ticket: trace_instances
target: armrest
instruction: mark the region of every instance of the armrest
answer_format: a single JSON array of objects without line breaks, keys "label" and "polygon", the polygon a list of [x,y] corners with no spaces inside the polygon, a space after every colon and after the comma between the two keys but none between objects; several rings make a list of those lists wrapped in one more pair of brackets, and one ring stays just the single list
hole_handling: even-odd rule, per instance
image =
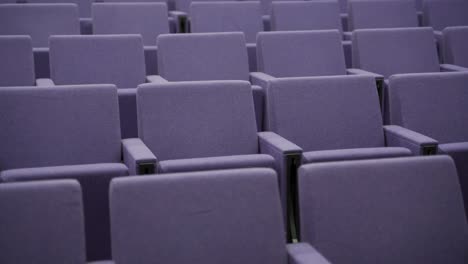
[{"label": "armrest", "polygon": [[122,140],[123,152],[123,161],[127,166],[129,170],[130,175],[154,174],[157,160],[153,153],[149,149],[139,138],[131,138]]},{"label": "armrest", "polygon": [[55,86],[55,85],[52,79],[46,78],[39,78],[41,79],[36,79],[36,86],[41,87],[48,87]]},{"label": "armrest", "polygon": [[299,226],[298,217],[298,208],[296,208],[297,202],[297,169],[300,165],[302,156],[302,149],[296,145],[273,132],[258,132],[259,142],[259,149],[261,154],[268,154],[274,158],[278,175],[278,179],[280,188],[280,193],[283,211],[286,221],[285,220],[288,241],[294,241],[298,239],[298,233],[297,231]]},{"label": "armrest", "polygon": [[376,85],[379,99],[381,106],[383,105],[383,95],[384,81],[385,79],[383,75],[378,74],[360,69],[353,68],[349,68],[348,70],[347,68],[347,74],[350,75],[366,75],[374,77],[376,81]]},{"label": "armrest", "polygon": [[297,243],[291,244],[286,245],[288,256],[288,263],[291,264],[330,264],[330,262],[324,257],[308,243]]},{"label": "armrest", "polygon": [[146,78],[148,83],[167,83],[168,81],[160,76],[158,75],[148,75]]},{"label": "armrest", "polygon": [[276,78],[272,76],[264,73],[262,72],[251,72],[250,75],[250,82],[254,85],[256,85],[266,89],[268,84],[268,81],[273,80]]},{"label": "armrest", "polygon": [[438,144],[436,140],[421,134],[405,128],[400,126],[393,125],[384,126],[385,137],[387,146],[394,147],[404,147],[410,149],[414,155],[433,155],[437,154]]},{"label": "armrest", "polygon": [[188,15],[186,12],[171,10],[173,11],[169,11],[169,16],[174,18],[175,22],[175,25],[176,33],[183,33],[187,32],[187,27]]},{"label": "armrest", "polygon": [[451,64],[441,64],[440,67],[441,72],[455,72],[468,71],[468,68],[463,67]]},{"label": "armrest", "polygon": [[346,40],[351,41],[352,37],[352,32],[348,32],[350,31],[346,32],[343,32],[343,39]]}]

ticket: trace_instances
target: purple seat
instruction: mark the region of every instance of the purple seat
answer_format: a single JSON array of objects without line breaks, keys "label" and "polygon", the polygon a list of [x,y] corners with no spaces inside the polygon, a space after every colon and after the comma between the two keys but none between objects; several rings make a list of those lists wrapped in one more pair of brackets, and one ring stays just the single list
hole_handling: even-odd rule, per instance
[{"label": "purple seat", "polygon": [[415,74],[397,75],[392,76],[389,81],[389,95],[391,118],[391,123],[412,131],[416,134],[421,134],[426,136],[439,143],[439,152],[447,154],[452,156],[456,163],[465,200],[465,204],[468,205],[468,128],[466,120],[468,120],[468,91],[467,87],[468,79],[468,72],[464,73]]},{"label": "purple seat", "polygon": [[79,8],[79,17],[82,18],[90,18],[91,16],[91,5],[93,1],[94,0],[18,0],[18,2],[22,2],[34,4],[43,3],[56,5],[57,4],[61,4],[65,3],[76,4]]},{"label": "purple seat", "polygon": [[0,66],[0,86],[31,86],[35,84],[34,62],[33,55],[31,38],[28,36],[0,36],[0,61],[2,62]]},{"label": "purple seat", "polygon": [[[274,31],[309,30],[338,30],[343,34],[343,27],[341,22],[339,4],[337,1],[323,0],[317,0],[313,1],[289,1],[285,2],[281,1],[271,3],[271,30]],[[350,68],[352,64],[351,59],[351,42],[347,39],[342,42],[345,57],[345,61],[348,68]]]},{"label": "purple seat", "polygon": [[384,264],[397,263],[407,264],[414,263],[455,263],[460,264],[468,262],[468,227],[463,212],[463,204],[454,163],[448,156],[434,156],[372,160],[348,162],[336,162],[304,165],[299,170],[299,204],[301,223],[301,240],[312,244],[333,263],[356,263],[369,264],[380,263]]},{"label": "purple seat", "polygon": [[158,169],[159,173],[245,168],[258,167],[276,169],[280,175],[279,183],[283,200],[284,210],[286,205],[286,180],[288,176],[290,159],[294,158],[296,147],[289,145],[281,145],[273,133],[257,133],[251,87],[247,81],[200,81],[198,82],[180,82],[142,85],[137,89],[139,137],[158,159]]},{"label": "purple seat", "polygon": [[232,1],[228,2],[221,2],[192,2],[191,7],[190,14],[191,32],[197,33],[212,32],[243,32],[246,40],[249,60],[249,67],[250,71],[256,71],[256,41],[257,33],[263,30],[262,18],[260,6],[260,3],[256,2],[236,2]]},{"label": "purple seat", "polygon": [[281,212],[276,175],[272,169],[240,169],[219,171],[169,174],[116,180],[111,183],[111,198],[113,253],[115,263],[201,263],[212,264],[219,263],[232,264],[237,263],[250,264],[265,263],[278,264],[294,263],[325,264],[329,262],[307,243],[286,244],[283,233]]},{"label": "purple seat", "polygon": [[[128,175],[128,167],[139,167],[139,163],[151,161],[141,150],[135,151],[133,147],[121,141],[118,108],[117,88],[111,85],[90,85],[86,86],[26,87],[5,87],[0,90],[0,120],[2,147],[0,154],[0,179],[5,182],[68,178],[78,179],[83,189],[88,260],[106,259],[110,257],[108,206],[108,184],[111,178]],[[139,155],[127,155],[135,152]]]},{"label": "purple seat", "polygon": [[93,36],[53,36],[50,40],[50,52],[51,78],[56,85],[82,84],[115,84],[119,89],[120,118],[123,139],[137,136],[135,89],[138,85],[146,81],[145,63],[143,46],[141,36],[135,35],[95,35]]},{"label": "purple seat", "polygon": [[[157,40],[158,52],[158,67],[160,77],[170,82],[185,81],[224,80],[249,80],[249,75],[248,56],[244,34],[240,32],[232,32],[228,33],[208,33],[174,34],[160,35]],[[258,129],[262,131],[263,107],[264,92],[261,87],[252,86],[253,91],[254,103],[256,111]]]},{"label": "purple seat", "polygon": [[158,35],[170,33],[167,4],[154,2],[152,3],[97,3],[93,4],[93,34],[140,34],[142,37],[145,51],[146,71],[149,74],[157,74],[157,56],[156,39]]},{"label": "purple seat", "polygon": [[410,27],[418,27],[418,19],[416,7],[413,1],[405,0],[381,0],[377,1],[373,0],[351,0],[349,3],[348,11],[349,17],[348,24],[350,32],[356,29],[375,28],[387,28]]},{"label": "purple seat", "polygon": [[0,6],[0,35],[29,35],[32,40],[32,45],[34,49],[35,69],[35,75],[39,78],[48,78],[50,74],[49,71],[49,37],[52,35],[67,35],[80,34],[80,26],[78,14],[78,7],[73,4],[6,4]]},{"label": "purple seat", "polygon": [[468,26],[462,26],[458,27],[449,27],[443,30],[444,42],[444,62],[446,63],[453,64],[468,68],[468,49],[467,51],[468,43]]},{"label": "purple seat", "polygon": [[468,26],[468,1],[452,1],[430,0],[425,0],[423,3],[423,26],[429,26],[436,30],[441,31],[446,27],[455,26]]},{"label": "purple seat", "polygon": [[1,232],[0,241],[0,263],[71,263],[82,264],[86,262],[85,245],[84,220],[81,190],[79,183],[73,180],[57,180],[50,181],[0,184],[0,227]]}]

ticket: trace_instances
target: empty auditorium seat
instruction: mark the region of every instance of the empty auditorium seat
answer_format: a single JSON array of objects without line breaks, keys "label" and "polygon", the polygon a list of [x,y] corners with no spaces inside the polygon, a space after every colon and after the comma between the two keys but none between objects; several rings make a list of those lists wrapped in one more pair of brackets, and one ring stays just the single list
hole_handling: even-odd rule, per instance
[{"label": "empty auditorium seat", "polygon": [[135,89],[138,85],[146,82],[145,62],[142,38],[138,35],[95,35],[91,36],[54,36],[50,38],[50,54],[51,78],[55,85],[84,84],[113,84],[118,87],[121,125],[122,133],[122,138],[134,137],[137,135]]},{"label": "empty auditorium seat", "polygon": [[71,263],[82,264],[86,263],[84,223],[81,189],[79,183],[73,180],[56,180],[54,181],[40,181],[36,182],[0,184],[0,223],[2,235],[0,237],[0,262],[5,264],[22,263]]},{"label": "empty auditorium seat", "polygon": [[128,167],[139,167],[141,162],[148,162],[152,156],[142,155],[141,148],[136,153],[133,146],[121,142],[118,107],[117,89],[112,85],[91,85],[87,86],[27,87],[5,87],[0,90],[0,135],[2,150],[0,154],[0,179],[4,182],[43,180],[44,179],[75,178],[81,183],[83,190],[87,240],[88,260],[107,259],[110,255],[108,216],[108,201],[107,197],[108,184],[111,178],[128,175]]},{"label": "empty auditorium seat", "polygon": [[462,26],[458,27],[450,27],[443,29],[444,46],[444,62],[468,68],[468,26]]},{"label": "empty auditorium seat", "polygon": [[297,263],[325,264],[329,262],[307,243],[286,244],[284,237],[276,174],[271,169],[241,169],[235,170],[171,174],[115,180],[111,182],[112,242],[113,257],[116,263],[198,263],[215,264],[222,263],[231,264],[238,263],[249,264],[267,263],[276,264]]},{"label": "empty auditorium seat", "polygon": [[256,38],[258,32],[263,31],[262,16],[259,2],[233,2],[235,1],[228,2],[220,1],[218,2],[192,2],[191,7],[190,14],[191,32],[197,33],[210,32],[243,32],[246,40],[249,59],[249,67],[250,71],[256,71]]},{"label": "empty auditorium seat", "polygon": [[34,48],[35,66],[36,76],[39,78],[45,78],[49,77],[49,36],[54,35],[59,35],[80,34],[80,28],[77,5],[72,4],[6,4],[0,6],[0,35],[27,35],[31,36],[32,44]]},{"label": "empty auditorium seat", "polygon": [[91,0],[18,0],[18,2],[22,2],[34,4],[42,3],[53,4],[61,4],[65,3],[76,4],[79,8],[79,17],[82,18],[90,18],[91,16],[91,3],[95,1]]},{"label": "empty auditorium seat", "polygon": [[[468,127],[467,123],[468,117],[468,72],[458,73],[418,74],[394,75],[389,79],[389,92],[391,119],[391,124],[402,126],[393,128],[408,133],[425,140],[431,140],[439,143],[439,153],[444,153],[452,156],[456,163],[465,200],[465,204],[468,212]],[[399,140],[399,138],[392,138],[391,140]]]},{"label": "empty auditorium seat", "polygon": [[348,21],[349,31],[352,31],[356,29],[375,28],[387,28],[410,27],[418,27],[418,19],[416,7],[413,1],[405,0],[381,0],[377,1],[373,0],[350,0],[348,7],[349,20]]},{"label": "empty auditorium seat", "polygon": [[[158,52],[158,68],[160,77],[170,82],[175,81],[225,80],[249,80],[249,73],[248,58],[244,34],[239,32],[232,32],[228,33],[208,33],[174,34],[160,35],[157,40]],[[252,86],[257,119],[258,130],[262,130],[263,106],[264,92],[260,87]]]},{"label": "empty auditorium seat", "polygon": [[157,74],[157,56],[156,39],[159,34],[166,34],[170,32],[167,4],[163,3],[97,3],[93,4],[93,34],[139,34],[142,36],[145,52],[146,70],[147,74]]},{"label": "empty auditorium seat", "polygon": [[[395,28],[391,29],[369,29],[355,30],[353,33],[353,67],[380,74],[386,79],[395,74],[432,72],[449,71],[457,71],[464,68],[444,64],[440,65],[439,62],[434,34],[432,28]],[[389,112],[385,84],[382,87],[382,98],[384,121],[387,125]]]},{"label": "empty auditorium seat", "polygon": [[[323,1],[320,0],[316,1],[302,1],[272,2],[271,7],[271,30],[273,31],[324,30],[338,30],[343,34],[343,28],[340,20],[339,5],[337,1],[331,1],[327,0]],[[348,68],[352,66],[351,59],[351,42],[346,40],[342,42],[345,56],[345,61]]]},{"label": "empty auditorium seat", "polygon": [[464,26],[468,25],[468,1],[460,0],[451,1],[431,0],[423,0],[423,25],[434,28],[434,30],[442,31],[445,28],[451,26]]},{"label": "empty auditorium seat", "polygon": [[33,86],[35,82],[34,64],[33,51],[31,38],[28,36],[0,36],[0,79],[0,86]]},{"label": "empty auditorium seat", "polygon": [[452,160],[446,156],[420,157],[312,164],[302,166],[299,170],[299,204],[302,241],[309,242],[332,263],[388,264],[393,263],[455,263],[460,264],[468,262],[468,227],[463,212],[463,205],[455,168]]}]

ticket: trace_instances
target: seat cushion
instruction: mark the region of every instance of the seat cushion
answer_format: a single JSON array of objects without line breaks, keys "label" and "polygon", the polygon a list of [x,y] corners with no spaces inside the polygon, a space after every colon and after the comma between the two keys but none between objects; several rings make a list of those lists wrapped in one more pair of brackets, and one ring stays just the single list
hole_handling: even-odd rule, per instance
[{"label": "seat cushion", "polygon": [[128,170],[125,165],[118,163],[101,163],[99,164],[75,165],[31,168],[13,169],[0,172],[0,179],[7,182],[40,180],[51,179],[62,179],[67,178],[77,179],[82,186],[85,223],[87,260],[109,259],[111,257],[110,246],[109,207],[108,197],[109,183],[112,178],[128,175]]},{"label": "seat cushion", "polygon": [[250,155],[239,155],[229,156],[213,157],[201,158],[183,159],[160,161],[158,165],[158,171],[164,173],[196,171],[207,170],[233,169],[238,168],[253,168],[258,167],[271,168],[275,169],[275,161],[270,155],[260,154],[252,154]]},{"label": "seat cushion", "polygon": [[303,163],[323,162],[336,161],[354,160],[373,159],[386,158],[408,156],[412,155],[411,151],[405,148],[397,147],[380,147],[376,148],[366,148],[346,149],[334,150],[312,151],[303,153],[302,159]]}]

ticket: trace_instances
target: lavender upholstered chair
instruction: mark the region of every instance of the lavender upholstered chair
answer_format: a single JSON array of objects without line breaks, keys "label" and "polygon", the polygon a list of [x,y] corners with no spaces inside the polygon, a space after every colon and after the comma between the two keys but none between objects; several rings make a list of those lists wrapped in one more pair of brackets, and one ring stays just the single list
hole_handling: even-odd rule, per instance
[{"label": "lavender upholstered chair", "polygon": [[[289,1],[285,2],[281,1],[271,3],[271,31],[312,30],[338,30],[343,34],[343,28],[341,22],[339,4],[337,1],[325,0],[316,0],[312,1]],[[352,65],[351,46],[351,41],[347,40],[342,42],[344,51],[346,64],[349,69]]]},{"label": "lavender upholstered chair", "polygon": [[[54,36],[50,38],[50,52],[51,78],[56,85],[80,84],[94,84],[98,83],[105,84],[114,84],[118,87],[122,138],[136,137],[137,132],[135,88],[140,84],[146,82],[145,62],[142,38],[138,35],[95,35],[93,36]],[[46,83],[46,86],[50,83],[49,79]]]},{"label": "lavender upholstered chair", "polygon": [[[447,64],[440,65],[437,53],[436,42],[432,28],[392,28],[390,29],[369,29],[355,30],[353,33],[353,67],[379,74],[386,79],[395,74],[449,71],[459,71],[467,69],[453,65]],[[381,85],[381,98],[385,124],[389,123],[388,97],[386,88],[387,80]]]},{"label": "lavender upholstered chair", "polygon": [[131,144],[121,141],[118,108],[117,88],[111,85],[91,85],[87,86],[35,87],[5,87],[0,89],[0,137],[2,141],[2,151],[0,151],[0,180],[6,182],[64,178],[74,178],[80,182],[83,189],[88,255],[89,260],[105,259],[110,256],[107,189],[110,178],[128,175],[128,168],[139,168],[141,173],[142,166],[155,161],[151,153],[145,158],[141,148],[136,150]]},{"label": "lavender upholstered chair", "polygon": [[349,18],[348,22],[349,32],[357,29],[374,28],[387,28],[410,27],[418,27],[418,17],[416,8],[413,1],[405,0],[349,0],[348,9]]},{"label": "lavender upholstered chair", "polygon": [[231,1],[225,2],[221,1],[219,2],[193,2],[191,5],[190,17],[191,27],[191,32],[197,33],[210,32],[230,32],[239,31],[244,33],[247,44],[248,55],[249,59],[249,71],[256,71],[256,38],[258,32],[263,31],[262,16],[259,2],[237,2]]},{"label": "lavender upholstered chair", "polygon": [[168,17],[168,11],[166,3],[160,3],[154,2],[152,3],[95,3],[92,8],[93,12],[93,30],[94,34],[140,34],[142,37],[145,51],[146,71],[147,74],[157,74],[157,54],[156,39],[158,35],[170,33],[170,29]]},{"label": "lavender upholstered chair", "polygon": [[0,69],[0,86],[31,86],[35,84],[34,64],[32,42],[30,36],[0,36],[0,62],[1,60]]},{"label": "lavender upholstered chair", "polygon": [[69,263],[84,264],[86,259],[85,248],[84,216],[83,214],[81,189],[79,183],[73,180],[56,180],[54,181],[40,181],[36,182],[0,184],[0,228],[1,232],[0,241],[0,262],[5,264],[22,263]]},{"label": "lavender upholstered chair", "polygon": [[54,35],[61,35],[80,34],[80,26],[78,14],[78,7],[73,4],[6,4],[0,6],[0,35],[27,35],[31,36],[34,54],[35,68],[35,73],[38,78],[48,78],[50,74],[49,71],[49,36]]},{"label": "lavender upholstered chair", "polygon": [[93,1],[94,0],[18,0],[18,2],[22,2],[34,4],[43,3],[54,4],[58,4],[69,3],[77,5],[79,9],[79,17],[82,18],[90,18],[91,16],[91,5]]},{"label": "lavender upholstered chair", "polygon": [[369,264],[380,263],[384,264],[397,263],[407,264],[414,263],[432,263],[436,264],[451,263],[463,264],[468,262],[468,226],[464,216],[462,200],[454,162],[447,156],[401,158],[344,162],[336,162],[306,165],[299,168],[299,201],[301,224],[301,240],[310,243],[333,263],[356,263]]},{"label": "lavender upholstered chair", "polygon": [[[268,83],[273,80],[277,79],[293,77],[320,76],[332,75],[361,74],[371,74],[354,69],[346,69],[344,54],[341,44],[341,33],[337,30],[325,30],[321,31],[305,31],[283,32],[260,32],[257,40],[258,54],[258,64],[259,72],[251,73],[251,82],[268,90]],[[268,130],[268,113],[264,114],[264,128]]]},{"label": "lavender upholstered chair", "polygon": [[279,185],[284,208],[286,211],[286,182],[292,169],[294,161],[298,159],[296,146],[287,143],[274,133],[268,132],[257,132],[251,86],[247,81],[201,81],[197,82],[181,82],[141,85],[137,91],[138,111],[139,139],[133,139],[136,144],[144,144],[157,156],[158,172],[163,173],[255,167],[265,167],[277,169],[279,176]]},{"label": "lavender upholstered chair", "polygon": [[[272,4],[275,2],[280,2],[277,0],[260,0],[260,2],[262,10],[263,15],[262,18],[264,26],[264,28],[266,31],[270,31],[271,27],[271,20]],[[293,1],[295,2],[299,0],[281,0],[281,2],[286,2]]]},{"label": "lavender upholstered chair", "polygon": [[121,264],[134,263],[195,263],[216,264],[220,263],[231,264],[237,263],[250,264],[266,263],[275,264],[297,263],[324,264],[329,262],[307,243],[286,244],[283,232],[280,202],[278,192],[276,175],[272,169],[239,169],[219,171],[171,174],[116,180],[111,183],[111,197],[113,256],[116,262]]},{"label": "lavender upholstered chair", "polygon": [[468,49],[467,51],[468,43],[468,26],[462,26],[458,27],[448,27],[443,30],[444,44],[444,62],[468,68]]},{"label": "lavender upholstered chair", "polygon": [[[157,40],[158,52],[158,57],[159,81],[191,81],[214,80],[249,80],[249,75],[248,56],[244,34],[239,32],[232,32],[230,33],[208,33],[174,34],[160,35]],[[263,108],[264,92],[262,88],[257,86],[252,86],[258,130],[262,130]]]},{"label": "lavender upholstered chair", "polygon": [[452,1],[430,0],[424,0],[423,5],[423,25],[431,27],[438,31],[441,31],[445,28],[451,26],[464,26],[468,25],[468,1]]},{"label": "lavender upholstered chair", "polygon": [[468,72],[460,73],[417,74],[397,75],[392,76],[389,81],[389,93],[391,116],[391,123],[397,125],[394,129],[405,130],[410,130],[406,133],[411,133],[422,140],[439,142],[438,149],[440,153],[448,154],[454,159],[457,166],[461,186],[464,194],[465,206],[468,212],[468,94]]}]

